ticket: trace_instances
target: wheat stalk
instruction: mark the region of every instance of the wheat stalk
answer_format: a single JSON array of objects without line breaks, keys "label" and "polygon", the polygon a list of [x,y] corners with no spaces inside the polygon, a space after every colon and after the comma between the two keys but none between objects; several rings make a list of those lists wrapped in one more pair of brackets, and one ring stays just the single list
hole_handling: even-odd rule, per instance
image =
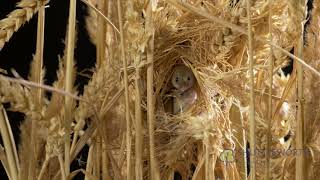
[{"label": "wheat stalk", "polygon": [[[69,14],[68,27],[68,38],[67,42],[66,61],[66,69],[65,90],[70,93],[72,92],[73,84],[73,78],[74,58],[75,36],[76,14],[76,0],[70,0]],[[65,97],[65,155],[64,159],[65,175],[66,177],[69,176],[70,170],[70,165],[71,161],[70,156],[70,135],[71,131],[72,113],[72,99],[69,97]]]},{"label": "wheat stalk", "polygon": [[9,179],[11,179],[10,174],[9,168],[8,161],[6,156],[4,147],[1,145],[0,146],[0,159],[4,169]]},{"label": "wheat stalk", "polygon": [[149,0],[146,13],[146,31],[151,33],[151,36],[148,43],[147,52],[147,61],[149,65],[148,64],[147,71],[147,105],[148,123],[149,135],[150,161],[150,165],[151,179],[158,180],[160,180],[160,175],[159,173],[157,160],[155,158],[155,152],[154,147],[155,149],[154,132],[155,110],[154,111],[155,106],[154,101],[154,91],[153,93],[154,85],[154,65],[153,61],[154,51],[154,30],[153,19],[152,4],[151,0]]},{"label": "wheat stalk", "polygon": [[[297,83],[298,101],[298,105],[296,133],[296,148],[299,152],[303,152],[304,148],[305,148],[304,143],[305,134],[304,129],[304,89],[303,91],[304,85],[304,77],[303,67],[301,63],[296,63],[297,69],[296,74],[297,72]],[[295,4],[296,6],[296,10],[300,16],[301,13],[301,29],[299,30],[300,34],[300,36],[296,45],[297,49],[297,55],[298,57],[302,57],[303,53],[304,41],[304,29],[306,14],[306,2],[305,0],[301,0]],[[305,158],[303,153],[299,153],[299,154],[296,158],[296,169],[295,176],[296,180],[301,180],[305,178],[306,177],[305,164]]]},{"label": "wheat stalk", "polygon": [[[269,180],[270,178],[270,154],[271,136],[271,132],[272,112],[272,102],[273,96],[272,98],[273,77],[273,73],[274,55],[273,48],[274,47],[270,46],[270,51],[269,70],[269,92],[268,101],[267,122],[267,142],[266,161],[266,180]],[[268,17],[269,33],[270,42],[272,42],[273,35],[272,34],[272,30],[273,26],[272,21],[272,0],[270,0],[268,1],[269,7],[269,13]]]},{"label": "wheat stalk", "polygon": [[[97,62],[98,68],[102,63],[102,61],[104,61],[106,57],[105,55],[106,47],[106,25],[104,20],[102,16],[98,16],[97,23],[98,27],[97,32]],[[106,5],[105,0],[101,0],[99,1],[98,2],[98,7],[103,15],[104,14],[106,13]]]},{"label": "wheat stalk", "polygon": [[[33,64],[32,65],[31,80],[38,83],[38,84],[42,84],[43,54],[44,40],[44,36],[45,8],[42,3],[43,2],[39,2],[37,5],[39,10],[38,15],[37,39],[36,49],[36,53]],[[31,152],[35,152],[36,146],[35,140],[36,138],[36,133],[38,129],[38,126],[36,121],[32,120],[31,131],[30,143],[31,145]],[[30,180],[34,179],[35,169],[36,164],[34,163],[36,159],[35,158],[35,153],[31,153],[29,157],[29,161],[28,178]],[[36,98],[37,104],[41,110],[42,102],[42,90],[43,89],[39,88],[38,89],[34,89],[34,94]]]},{"label": "wheat stalk", "polygon": [[13,180],[18,180],[18,162],[19,162],[17,158],[16,151],[15,143],[12,135],[12,131],[5,111],[2,105],[1,104],[0,111],[0,130],[3,142],[4,142],[4,146],[7,160],[8,164],[8,168],[10,173],[9,176]]},{"label": "wheat stalk", "polygon": [[[17,7],[21,9],[17,9],[11,12],[7,17],[7,18],[1,20],[0,23],[0,50],[4,47],[5,43],[9,41],[12,36],[14,32],[18,31],[20,27],[32,18],[35,13],[39,10],[39,7],[37,6],[38,0],[22,0],[22,1],[18,3]],[[39,0],[43,3],[44,7],[49,1],[50,0]]]},{"label": "wheat stalk", "polygon": [[[97,43],[96,47],[97,51],[96,50],[97,67],[101,66],[105,60],[106,58],[106,26],[105,19],[103,19],[107,11],[107,1],[105,0],[101,0],[99,1],[98,2],[98,8],[103,15],[104,16],[98,16],[97,21],[98,28],[97,31]],[[99,176],[100,172],[100,166],[101,168],[102,166],[102,173],[103,179],[107,179],[108,176],[109,178],[107,159],[108,161],[107,154],[106,143],[108,143],[106,137],[104,141],[102,137],[100,132],[97,138],[97,149],[96,147],[97,155],[96,165],[95,167],[96,171],[94,171],[94,175]],[[101,167],[100,165],[100,161],[101,163]]]},{"label": "wheat stalk", "polygon": [[117,0],[118,19],[119,23],[120,35],[121,57],[122,63],[123,61],[124,77],[125,99],[125,109],[126,129],[126,149],[127,173],[127,180],[131,179],[131,153],[131,125],[130,118],[129,99],[129,87],[128,78],[127,65],[127,61],[125,55],[125,43],[123,27],[122,14],[122,9],[120,0]]},{"label": "wheat stalk", "polygon": [[85,102],[87,102],[87,101],[80,97],[68,92],[64,91],[65,90],[55,88],[47,85],[41,84],[36,83],[22,79],[13,78],[5,76],[2,76],[0,77],[9,82],[10,82],[19,84],[31,87],[40,88],[50,92],[52,92],[60,94],[64,96],[68,96],[73,99]]},{"label": "wheat stalk", "polygon": [[80,0],[83,2],[91,8],[96,12],[97,12],[99,16],[103,18],[105,21],[106,22],[110,25],[111,25],[111,26],[116,32],[120,34],[120,31],[118,29],[112,22],[109,18],[104,15],[103,11],[101,11],[95,7],[86,0]]},{"label": "wheat stalk", "polygon": [[250,149],[250,171],[251,179],[254,180],[256,179],[256,156],[255,152],[256,148],[256,133],[255,131],[256,127],[255,112],[255,108],[254,83],[254,75],[253,68],[254,64],[253,53],[253,35],[252,30],[251,11],[250,12],[251,4],[251,0],[247,0],[247,7],[248,29],[248,52],[249,64],[250,84],[250,110],[249,115],[250,129],[249,135]]}]

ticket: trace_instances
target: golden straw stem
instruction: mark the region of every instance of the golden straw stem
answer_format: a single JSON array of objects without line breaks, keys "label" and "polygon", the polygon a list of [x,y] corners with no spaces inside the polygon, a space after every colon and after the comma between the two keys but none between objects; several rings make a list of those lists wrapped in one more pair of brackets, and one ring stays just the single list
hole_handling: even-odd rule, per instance
[{"label": "golden straw stem", "polygon": [[16,162],[18,161],[16,161],[14,153],[15,149],[15,143],[10,135],[10,131],[12,132],[9,122],[7,118],[5,110],[1,104],[0,111],[0,131],[3,142],[4,147],[6,156],[8,163],[9,170],[10,174],[7,176],[12,178],[12,180],[18,180],[18,168]]},{"label": "golden straw stem", "polygon": [[[45,18],[45,8],[42,1],[38,1],[37,7],[38,5],[39,9],[38,13],[37,34],[37,39],[35,59],[34,58],[36,68],[36,72],[35,79],[31,79],[34,81],[40,84],[42,84],[42,74],[43,58],[44,38]],[[35,175],[33,174],[35,174],[36,158],[35,149],[37,145],[35,143],[37,127],[37,123],[34,119],[31,122],[31,138],[30,136],[31,152],[29,157],[28,178],[29,180],[33,180]],[[37,97],[37,102],[38,106],[41,106],[42,94],[42,88],[37,88],[39,89],[35,89]]]},{"label": "golden straw stem", "polygon": [[64,168],[64,163],[62,154],[59,154],[58,157],[60,168],[62,178],[61,176],[61,178],[62,180],[66,180],[66,176]]},{"label": "golden straw stem", "polygon": [[86,0],[80,0],[83,2],[88,6],[93,9],[96,13],[102,17],[103,17],[104,20],[110,25],[112,26],[110,27],[113,27],[114,31],[115,29],[117,33],[121,33],[120,32],[111,21],[109,18],[104,15],[101,11],[96,8],[90,3]]},{"label": "golden straw stem", "polygon": [[[7,174],[8,179],[10,180],[12,179],[10,175],[10,171],[8,163],[7,156],[6,156],[4,147],[1,145],[0,146],[0,158],[1,162],[6,174]],[[1,129],[0,131],[1,133]]]},{"label": "golden straw stem", "polygon": [[[296,146],[297,152],[299,152],[296,157],[296,166],[295,179],[298,180],[302,180],[306,178],[305,168],[304,164],[305,162],[304,153],[303,155],[304,149],[304,111],[303,80],[303,68],[301,63],[296,63],[297,69],[297,83],[298,101],[298,105],[296,133]],[[296,5],[296,9],[299,14],[302,14],[300,36],[297,43],[297,56],[301,58],[303,54],[304,41],[303,39],[304,31],[305,11],[305,7],[304,0],[300,0]]]},{"label": "golden straw stem", "polygon": [[[105,20],[113,25],[111,22],[105,15],[107,11],[107,5],[106,0],[99,0],[98,3],[98,9],[101,11],[97,11],[100,16],[98,16],[97,22],[98,24],[97,29],[98,27],[97,34],[97,58],[96,56],[97,61],[97,65],[98,69],[102,65],[106,58],[106,22]],[[106,156],[106,149],[104,150],[100,150],[102,149],[104,144],[100,143],[102,142],[107,143],[106,141],[102,141],[102,139],[100,135],[98,135],[97,138],[96,155],[94,175],[96,175],[100,178],[100,171],[102,166],[102,172],[103,172],[102,176],[105,177],[105,173],[109,174],[108,173],[107,165],[105,164],[108,162],[101,161]],[[96,9],[95,8],[94,5],[92,8]]]},{"label": "golden straw stem", "polygon": [[[42,84],[42,76],[41,78],[43,64],[44,44],[44,37],[45,19],[45,8],[42,3],[39,3],[40,8],[39,6],[38,16],[37,39],[36,51],[37,69],[36,67],[37,73],[35,82]],[[43,89],[39,88],[37,93],[38,97],[38,101],[39,105],[41,104],[42,90]]]},{"label": "golden straw stem", "polygon": [[[94,152],[96,147],[94,146],[97,145],[93,142],[92,142],[89,149],[88,154],[87,162],[86,167],[86,171],[88,174],[92,174],[93,166],[93,152]],[[90,179],[86,174],[85,179],[85,180],[89,180]]]},{"label": "golden straw stem", "polygon": [[[99,68],[105,59],[106,41],[106,24],[104,19],[102,16],[98,16],[97,23],[98,24],[97,27],[98,28],[97,33],[97,49],[96,47],[97,53],[97,64]],[[101,12],[101,13],[105,14],[106,12],[106,5],[105,0],[99,0],[98,3],[98,7]]]},{"label": "golden straw stem", "polygon": [[75,130],[74,133],[71,145],[70,150],[70,152],[73,152],[79,136],[79,130]]},{"label": "golden straw stem", "polygon": [[244,171],[244,175],[243,180],[247,180],[248,179],[247,174],[248,174],[247,161],[247,154],[246,152],[247,148],[247,144],[246,131],[244,127],[244,119],[242,113],[241,115],[241,124],[243,128],[242,129],[243,149],[243,157]]},{"label": "golden straw stem", "polygon": [[251,5],[251,0],[247,0],[247,8],[248,28],[248,52],[249,64],[250,84],[250,112],[249,116],[250,128],[249,136],[250,146],[250,171],[251,179],[254,180],[256,179],[256,171],[255,160],[256,162],[255,151],[256,144],[255,135],[255,104],[254,99],[255,101],[254,86],[254,75],[253,68],[254,64],[253,53],[253,36],[252,32],[251,11],[250,12]]},{"label": "golden straw stem", "polygon": [[42,179],[46,169],[49,163],[49,159],[46,158],[42,165],[39,175],[37,179],[37,180],[41,180]]},{"label": "golden straw stem", "polygon": [[95,176],[100,177],[101,167],[101,161],[102,155],[101,157],[102,150],[101,152],[102,145],[101,140],[102,142],[102,139],[100,135],[99,136],[99,132],[97,136],[96,146],[95,153],[96,151],[95,158],[95,166],[94,166],[95,168],[93,172]]},{"label": "golden straw stem", "polygon": [[[205,159],[205,155],[201,155],[200,158],[201,156],[200,160],[199,160],[195,170],[193,173],[192,180],[202,179],[201,172],[200,172],[203,166]],[[174,172],[173,173],[174,175]]]},{"label": "golden straw stem", "polygon": [[130,113],[129,104],[129,87],[128,80],[127,65],[127,61],[125,55],[125,50],[124,37],[123,26],[122,17],[121,4],[120,0],[117,0],[118,17],[120,33],[121,53],[121,59],[123,62],[124,77],[125,97],[125,108],[126,128],[126,148],[127,154],[126,152],[127,158],[126,156],[127,162],[127,180],[130,180],[131,178],[131,131]]},{"label": "golden straw stem", "polygon": [[108,157],[107,150],[106,142],[103,142],[102,145],[102,174],[103,172],[102,177],[102,179],[105,180],[109,180],[111,179],[109,174],[108,167],[109,161]]},{"label": "golden straw stem", "polygon": [[[273,68],[274,59],[273,48],[274,47],[270,46],[270,51],[269,70],[269,88],[268,105],[268,109],[267,114],[268,112],[267,119],[267,142],[266,161],[266,180],[269,180],[271,176],[270,175],[270,156],[271,136],[271,131],[272,113],[272,99],[273,99],[272,95],[273,75]],[[269,15],[268,19],[269,31],[269,35],[270,41],[271,43],[273,38],[272,31],[273,27],[272,16],[272,0],[269,0]]]},{"label": "golden straw stem", "polygon": [[21,85],[27,86],[39,88],[41,88],[48,91],[57,93],[64,96],[68,96],[76,100],[83,101],[88,103],[87,101],[81,98],[80,97],[73,94],[67,92],[61,89],[54,88],[54,87],[42,84],[35,83],[31,81],[28,81],[23,79],[13,78],[5,76],[0,77],[3,78],[8,81],[14,83],[23,84]]},{"label": "golden straw stem", "polygon": [[147,73],[147,107],[148,123],[149,135],[150,165],[151,179],[156,180],[160,180],[160,176],[158,168],[157,161],[155,158],[155,152],[154,131],[154,123],[155,119],[154,115],[155,111],[154,106],[154,95],[153,91],[154,87],[153,88],[154,78],[153,80],[154,68],[153,60],[154,52],[154,24],[153,19],[152,4],[151,0],[149,0],[146,13],[146,27],[145,27],[147,32],[151,33],[151,36],[148,43],[147,50],[147,60],[148,64]]},{"label": "golden straw stem", "polygon": [[[66,62],[66,78],[65,91],[69,93],[73,92],[72,91],[73,85],[73,71],[75,40],[75,35],[76,13],[76,0],[70,0],[69,16],[68,25],[68,31]],[[65,100],[65,125],[64,123],[65,129],[65,161],[65,172],[66,176],[68,176],[70,172],[70,135],[71,131],[72,113],[72,100],[73,99],[66,95]]]},{"label": "golden straw stem", "polygon": [[210,163],[209,165],[210,161],[209,148],[209,141],[207,136],[205,139],[205,180],[211,180],[210,173],[211,169],[210,171]]},{"label": "golden straw stem", "polygon": [[140,76],[140,72],[139,68],[136,69],[135,86],[135,132],[135,172],[136,180],[142,180],[143,178],[143,166],[142,162],[143,146],[143,137],[142,130],[143,132],[142,121],[141,100],[140,88],[140,84],[139,84],[141,80],[139,76]]},{"label": "golden straw stem", "polygon": [[[112,48],[113,44],[114,44],[114,40],[115,32],[114,32],[112,27],[110,26],[112,25],[107,25],[106,28],[107,28],[106,32],[107,36],[106,37],[107,43],[106,43],[107,48],[106,52],[108,57],[113,57],[113,52],[114,48]],[[113,15],[114,2],[112,0],[108,0],[107,3],[107,17],[108,19],[112,19]],[[117,33],[120,34],[119,30],[118,29]]]}]

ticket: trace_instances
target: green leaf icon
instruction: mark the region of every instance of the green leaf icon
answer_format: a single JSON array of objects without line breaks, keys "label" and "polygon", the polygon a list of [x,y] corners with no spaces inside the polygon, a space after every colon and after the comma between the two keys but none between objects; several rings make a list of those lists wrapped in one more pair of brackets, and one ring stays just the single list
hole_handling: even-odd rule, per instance
[{"label": "green leaf icon", "polygon": [[232,150],[225,150],[220,154],[219,158],[221,161],[228,162],[234,162],[234,155]]}]

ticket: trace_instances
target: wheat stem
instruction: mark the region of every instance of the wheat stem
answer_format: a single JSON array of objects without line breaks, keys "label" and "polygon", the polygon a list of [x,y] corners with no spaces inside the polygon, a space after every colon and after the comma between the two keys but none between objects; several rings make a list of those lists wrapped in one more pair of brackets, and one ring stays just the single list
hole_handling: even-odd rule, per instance
[{"label": "wheat stem", "polygon": [[142,130],[143,132],[142,121],[141,101],[140,86],[140,80],[141,82],[140,75],[140,71],[138,68],[136,72],[135,83],[135,98],[136,96],[135,103],[135,172],[136,180],[142,180],[143,178],[143,166],[142,162],[143,146],[143,137]]},{"label": "wheat stem", "polygon": [[[38,4],[39,10],[38,14],[37,35],[36,53],[34,61],[35,61],[35,75],[33,81],[39,83],[37,84],[42,84],[42,74],[43,58],[44,38],[45,16],[45,9],[42,1],[39,1]],[[31,122],[31,141],[30,139],[31,147],[31,152],[29,158],[29,160],[28,179],[33,180],[34,178],[35,170],[36,152],[35,150],[37,145],[35,142],[36,138],[37,126],[38,121],[37,123],[34,119]],[[38,106],[41,106],[42,94],[42,90],[43,89],[39,88],[34,90],[36,91],[35,92]]]},{"label": "wheat stem", "polygon": [[120,32],[117,27],[113,24],[109,18],[105,16],[103,12],[102,12],[96,8],[91,4],[87,1],[85,0],[80,0],[83,2],[91,8],[96,12],[102,17],[103,17],[103,20],[104,18],[106,22],[112,26],[115,31],[116,29],[116,32],[120,34]]},{"label": "wheat stem", "polygon": [[207,136],[206,135],[204,142],[205,140],[205,145],[204,143],[205,149],[205,180],[211,180],[210,173],[210,157],[209,153],[210,155],[209,148],[209,141]]},{"label": "wheat stem", "polygon": [[3,78],[8,81],[14,83],[22,84],[23,85],[33,87],[40,88],[48,91],[57,93],[62,95],[67,96],[76,100],[88,102],[78,96],[75,95],[67,92],[61,89],[57,89],[51,86],[36,83],[22,79],[13,78],[4,76],[1,76],[1,78]]},{"label": "wheat stem", "polygon": [[253,68],[254,64],[253,53],[253,35],[252,31],[251,12],[250,10],[251,6],[251,0],[247,0],[247,8],[248,28],[248,53],[249,65],[250,85],[250,109],[249,116],[250,130],[249,134],[250,148],[250,171],[251,179],[254,180],[256,179],[256,168],[255,164],[256,160],[255,147],[256,147],[255,132],[255,104],[254,83],[254,75]]},{"label": "wheat stem", "polygon": [[244,120],[243,115],[244,114],[240,113],[241,125],[242,129],[242,133],[243,147],[243,157],[244,173],[243,180],[247,180],[248,178],[247,173],[248,175],[247,160],[247,145],[246,130],[244,127]]},{"label": "wheat stem", "polygon": [[[301,63],[296,63],[297,83],[298,101],[298,105],[296,133],[296,149],[297,149],[299,153],[296,157],[296,169],[295,176],[296,180],[302,180],[306,178],[305,167],[304,165],[305,161],[304,154],[302,153],[304,148],[304,97],[303,92],[304,94],[303,87],[303,68]],[[302,14],[300,34],[300,36],[297,43],[297,55],[298,57],[302,57],[303,53],[304,42],[303,38],[304,32],[305,12],[305,7],[304,0],[300,0],[300,1],[296,3],[296,9],[299,14]]]},{"label": "wheat stem", "polygon": [[108,172],[109,166],[108,168],[109,161],[107,151],[106,142],[103,142],[102,145],[102,174],[103,172],[102,176],[104,180],[110,180],[111,178],[109,174],[109,170]]},{"label": "wheat stem", "polygon": [[130,113],[129,104],[129,87],[128,80],[127,65],[127,61],[125,55],[125,44],[123,28],[121,4],[120,0],[117,0],[118,17],[120,33],[121,53],[121,59],[123,63],[124,74],[124,78],[125,98],[125,109],[126,129],[126,143],[127,149],[126,147],[127,154],[126,152],[127,156],[126,158],[127,160],[127,180],[130,180],[131,178],[131,131]]},{"label": "wheat stem", "polygon": [[9,173],[10,171],[9,177],[13,178],[11,179],[14,180],[18,180],[18,167],[16,163],[17,161],[15,155],[16,148],[15,147],[15,143],[12,136],[12,132],[9,121],[8,120],[6,115],[6,111],[4,109],[2,105],[1,104],[0,111],[0,129],[1,135],[3,142],[5,150],[6,157],[8,161]]},{"label": "wheat stem", "polygon": [[147,50],[147,60],[148,64],[147,71],[147,111],[148,121],[149,137],[150,165],[151,179],[158,180],[160,180],[160,177],[158,168],[157,161],[155,158],[155,152],[154,131],[154,123],[155,119],[154,114],[155,114],[154,105],[154,89],[153,85],[154,79],[153,80],[154,68],[153,58],[154,54],[154,31],[152,6],[152,2],[149,0],[146,13],[146,31],[150,33],[152,35],[151,36],[148,43]]},{"label": "wheat stem", "polygon": [[73,152],[79,136],[79,131],[77,130],[75,131],[74,132],[74,133],[71,145],[70,150],[70,152]]},{"label": "wheat stem", "polygon": [[59,166],[60,164],[61,178],[62,180],[66,180],[66,176],[64,168],[64,163],[63,156],[64,155],[60,154],[58,156]]},{"label": "wheat stem", "polygon": [[7,175],[9,180],[13,179],[10,177],[10,171],[7,158],[5,152],[5,151],[2,145],[0,145],[0,159],[3,167]]},{"label": "wheat stem", "polygon": [[[44,45],[44,37],[45,19],[45,8],[43,4],[44,3],[39,2],[39,9],[38,16],[37,35],[36,56],[35,60],[37,61],[36,64],[36,72],[37,70],[36,79],[35,78],[34,81],[40,84],[42,84],[42,73],[43,63]],[[42,94],[42,90],[43,89],[39,88],[37,94],[38,98],[38,102],[39,106],[41,104]]]},{"label": "wheat stem", "polygon": [[49,163],[49,159],[46,158],[42,165],[39,175],[37,180],[41,180],[42,179],[46,169]]},{"label": "wheat stem", "polygon": [[[267,142],[266,161],[266,180],[269,180],[270,178],[270,155],[271,137],[271,131],[272,113],[272,98],[273,100],[272,93],[273,79],[274,57],[273,52],[273,48],[274,47],[270,46],[270,51],[269,70],[269,94],[268,98],[267,123]],[[268,17],[269,31],[269,35],[270,41],[271,43],[273,38],[272,31],[273,27],[272,16],[272,0],[269,0],[269,13]]]},{"label": "wheat stem", "polygon": [[[98,24],[97,28],[97,43],[96,47],[97,51],[97,64],[99,68],[105,59],[106,58],[105,54],[106,48],[106,25],[104,20],[102,16],[98,16],[97,23]],[[98,3],[98,7],[100,10],[102,14],[104,14],[106,13],[106,9],[107,7],[105,2],[107,1],[103,0],[99,0]]]},{"label": "wheat stem", "polygon": [[[86,170],[87,173],[91,174],[93,169],[93,160],[92,162],[93,158],[93,153],[95,149],[95,143],[92,143],[89,149],[87,161]],[[85,180],[89,180],[90,179],[86,174],[85,179]]]},{"label": "wheat stem", "polygon": [[200,158],[201,156],[200,160],[199,160],[195,170],[193,174],[192,179],[193,180],[201,179],[201,175],[198,174],[201,174],[200,171],[202,169],[205,159],[205,155],[201,155]]},{"label": "wheat stem", "polygon": [[102,139],[100,135],[99,136],[99,132],[96,139],[95,153],[96,151],[95,157],[95,161],[93,174],[98,177],[100,177],[101,167],[101,161],[102,155],[101,157],[102,150],[101,152],[102,144]]},{"label": "wheat stem", "polygon": [[[73,92],[72,91],[73,85],[73,72],[74,56],[75,38],[75,34],[76,12],[76,0],[70,0],[69,14],[68,27],[68,35],[66,57],[66,62],[67,60],[66,67],[66,78],[65,91],[69,93]],[[65,129],[65,161],[65,170],[66,176],[68,176],[70,172],[70,135],[71,131],[72,113],[72,99],[68,96],[66,96],[65,99],[65,125],[64,123]]]}]

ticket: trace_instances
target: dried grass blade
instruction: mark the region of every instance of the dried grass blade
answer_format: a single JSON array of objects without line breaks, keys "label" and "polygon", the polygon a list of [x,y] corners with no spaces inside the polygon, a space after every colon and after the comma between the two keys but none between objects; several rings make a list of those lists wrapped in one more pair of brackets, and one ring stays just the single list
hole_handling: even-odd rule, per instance
[{"label": "dried grass blade", "polygon": [[250,85],[250,109],[249,116],[250,130],[249,134],[250,150],[250,171],[251,179],[254,180],[256,179],[256,161],[255,152],[254,154],[256,147],[256,134],[255,130],[256,126],[255,117],[255,104],[254,85],[254,75],[253,68],[254,64],[253,53],[253,34],[252,30],[251,13],[250,9],[251,7],[251,0],[247,0],[247,8],[248,28],[248,51],[249,65]]},{"label": "dried grass blade", "polygon": [[196,180],[199,179],[198,175],[200,171],[203,166],[205,158],[204,155],[201,155],[201,159],[199,160],[196,168],[193,174],[192,179],[192,180]]},{"label": "dried grass blade", "polygon": [[[91,174],[92,174],[94,163],[94,151],[96,147],[94,146],[97,144],[93,143],[90,146],[88,153],[88,155],[86,167],[86,172],[87,172]],[[86,173],[85,180],[90,180],[89,175],[88,177]]]},{"label": "dried grass blade", "polygon": [[116,30],[117,33],[120,34],[120,32],[117,28],[111,21],[111,19],[110,21],[108,17],[107,17],[99,10],[87,1],[85,0],[80,0],[83,2],[91,8],[101,16],[105,19],[106,22],[112,26],[114,30]]},{"label": "dried grass blade", "polygon": [[[75,40],[76,12],[76,0],[70,0],[69,14],[68,27],[68,33],[66,57],[66,73],[65,88],[66,92],[70,93],[72,92],[73,84],[73,79],[74,57]],[[68,176],[70,172],[70,136],[71,132],[72,112],[72,99],[66,95],[65,100],[65,120],[64,124],[65,128],[65,161],[65,176]]]},{"label": "dried grass blade", "polygon": [[0,159],[3,167],[7,175],[9,180],[13,179],[10,177],[10,172],[7,158],[6,157],[5,151],[2,145],[0,145]]},{"label": "dried grass blade", "polygon": [[140,74],[139,69],[137,72],[136,70],[135,87],[135,98],[136,96],[135,103],[135,175],[137,180],[139,180],[143,179],[143,164],[142,160],[143,154],[143,134],[142,115],[140,87],[140,81],[141,79],[139,78]]},{"label": "dried grass blade", "polygon": [[152,2],[150,1],[149,0],[146,13],[146,31],[150,33],[152,35],[151,36],[148,43],[147,50],[147,60],[148,64],[147,71],[147,114],[148,118],[149,140],[149,147],[151,175],[151,179],[158,180],[160,180],[160,175],[159,173],[157,160],[155,158],[155,152],[154,131],[154,123],[155,119],[154,114],[155,114],[154,93],[154,89],[153,85],[154,81],[153,77],[154,71],[154,65],[153,61],[154,51],[154,31],[152,6]]},{"label": "dried grass blade", "polygon": [[45,161],[43,163],[38,177],[37,180],[41,180],[42,179],[46,169],[49,163],[49,159],[45,159]]},{"label": "dried grass blade", "polygon": [[127,162],[127,180],[130,180],[131,178],[131,125],[130,118],[129,99],[129,87],[128,78],[127,65],[127,61],[125,55],[125,44],[123,28],[122,14],[121,1],[119,0],[117,0],[118,17],[120,33],[121,53],[121,59],[123,63],[124,74],[124,78],[125,98],[125,109],[126,129],[126,152],[127,158],[126,156]]},{"label": "dried grass blade", "polygon": [[[296,132],[296,148],[299,152],[300,151],[296,157],[296,166],[295,179],[300,180],[305,179],[306,175],[305,163],[305,159],[303,152],[305,147],[304,144],[304,135],[305,137],[304,128],[304,92],[303,88],[304,74],[302,65],[299,61],[299,63],[296,63],[297,67],[297,82],[298,102],[298,106]],[[301,18],[301,23],[300,36],[297,43],[297,55],[298,57],[302,57],[304,45],[304,30],[305,20],[307,12],[306,3],[308,1],[302,0],[301,0],[295,4],[296,6],[295,8],[299,15],[301,14],[302,20]]]},{"label": "dried grass blade", "polygon": [[[106,25],[104,20],[102,16],[98,16],[97,23],[98,21],[97,40],[97,48],[96,46],[97,52],[97,63],[98,67],[100,67],[102,63],[105,59],[106,58],[105,54],[106,48]],[[106,4],[106,0],[99,0],[98,3],[98,8],[101,9],[101,13],[104,14],[106,13],[106,8],[107,8]]]},{"label": "dried grass blade", "polygon": [[[270,155],[271,137],[271,133],[272,113],[272,101],[273,97],[272,96],[273,76],[274,60],[273,48],[274,47],[270,46],[270,53],[269,68],[268,73],[269,71],[269,94],[268,98],[267,123],[267,142],[266,161],[266,180],[269,180],[271,176],[270,175]],[[272,5],[273,1],[271,0],[268,1],[269,7],[268,23],[269,29],[269,35],[270,41],[271,43],[273,38],[272,31],[272,25],[273,27],[272,18]]]},{"label": "dried grass blade", "polygon": [[[43,4],[43,2],[39,1],[38,4],[39,11],[38,12],[37,36],[36,52],[35,57],[33,61],[31,75],[31,80],[39,84],[42,84],[43,79],[42,75],[43,71],[43,57],[44,49],[43,51],[44,45],[44,38],[45,16],[45,8]],[[36,142],[36,136],[38,128],[37,126],[37,122],[33,120],[30,122],[32,123],[31,128],[31,135],[30,139],[31,147],[30,151],[35,152],[36,145],[35,140]],[[34,179],[35,169],[35,165],[36,167],[35,161],[37,161],[37,159],[35,159],[35,153],[31,153],[29,157],[28,179],[32,180]],[[33,91],[36,96],[36,101],[38,106],[42,106],[42,90],[43,89],[39,88]]]},{"label": "dried grass blade", "polygon": [[9,121],[7,117],[6,112],[2,105],[1,104],[0,111],[1,109],[0,116],[0,129],[1,135],[3,142],[5,150],[7,161],[8,159],[8,165],[10,173],[9,175],[13,180],[17,180],[18,178],[18,166],[17,162],[19,162],[17,158],[18,158],[17,154],[17,150],[15,146],[15,142],[13,138],[12,131]]},{"label": "dried grass blade", "polygon": [[58,157],[60,168],[61,173],[62,171],[61,175],[62,177],[61,178],[62,180],[66,180],[66,176],[64,168],[64,162],[62,154],[59,154]]},{"label": "dried grass blade", "polygon": [[111,180],[111,178],[109,172],[109,160],[107,155],[106,142],[103,142],[102,145],[102,179],[107,180]]},{"label": "dried grass blade", "polygon": [[51,92],[53,92],[66,96],[68,96],[76,100],[83,101],[87,102],[86,101],[78,96],[75,95],[71,93],[69,93],[63,90],[52,87],[47,85],[41,84],[36,83],[22,79],[13,78],[4,76],[0,76],[0,78],[3,78],[8,81],[14,83],[22,84],[23,85],[32,87],[41,88]]}]

